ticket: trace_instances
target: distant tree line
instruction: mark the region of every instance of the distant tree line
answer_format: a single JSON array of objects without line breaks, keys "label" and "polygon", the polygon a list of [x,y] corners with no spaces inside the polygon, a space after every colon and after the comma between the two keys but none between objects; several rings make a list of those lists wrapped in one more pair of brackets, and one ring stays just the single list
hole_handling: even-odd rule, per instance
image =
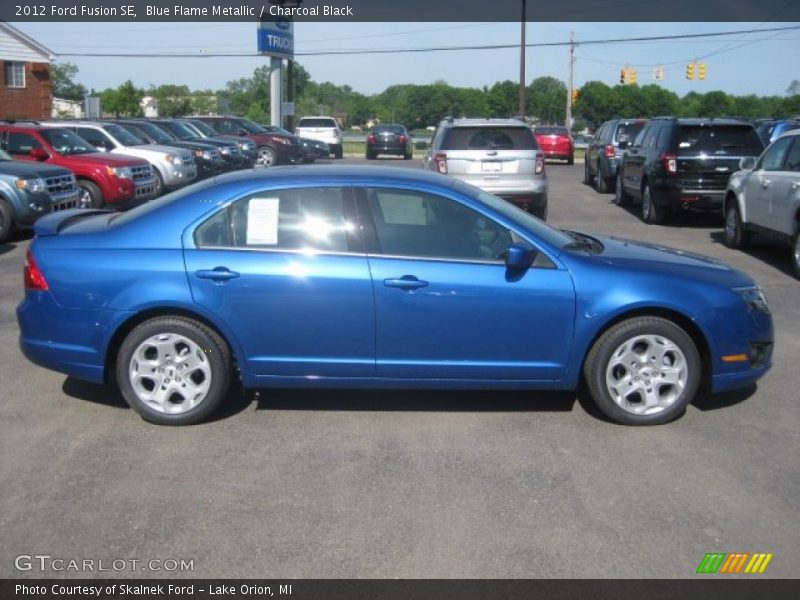
[{"label": "distant tree line", "polygon": [[[518,115],[518,83],[508,80],[479,88],[455,87],[441,81],[423,85],[411,84],[392,85],[380,93],[368,96],[355,91],[350,86],[312,80],[309,72],[300,63],[294,63],[295,115],[322,114],[335,116],[346,126],[362,126],[370,120],[402,123],[414,129],[435,125],[444,115],[504,117]],[[599,81],[590,81],[578,89],[578,99],[573,108],[576,129],[593,128],[612,117],[650,117],[664,115],[710,117],[726,116],[757,117],[787,117],[800,115],[800,81],[791,81],[784,96],[732,95],[722,91],[690,92],[682,97],[658,85],[608,85]],[[117,87],[99,92],[102,111],[119,116],[142,115],[141,100],[146,94],[158,99],[159,115],[166,116],[217,112],[246,116],[258,122],[269,121],[269,70],[266,65],[255,69],[252,76],[230,80],[222,90],[190,90],[186,85],[164,85],[141,89],[128,80]],[[541,123],[565,123],[567,86],[557,78],[546,76],[534,79],[526,88],[526,115]],[[80,100],[87,91],[83,86],[74,82],[78,67],[70,63],[55,65],[52,73],[54,96]]]}]

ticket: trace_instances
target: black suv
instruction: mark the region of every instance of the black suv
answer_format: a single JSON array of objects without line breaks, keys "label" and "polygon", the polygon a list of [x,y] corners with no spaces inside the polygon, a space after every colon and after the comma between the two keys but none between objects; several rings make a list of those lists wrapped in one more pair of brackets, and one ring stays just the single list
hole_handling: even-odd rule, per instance
[{"label": "black suv", "polygon": [[747,156],[759,156],[764,146],[751,123],[735,119],[710,119],[662,117],[650,120],[624,152],[617,176],[614,204],[623,205],[632,197],[641,201],[643,222],[653,224],[660,223],[673,211],[692,209],[721,211],[726,186],[730,175],[739,168],[740,159]]},{"label": "black suv", "polygon": [[584,183],[588,185],[594,183],[595,188],[598,193],[606,193],[612,191],[616,180],[617,172],[624,150],[631,144],[647,122],[645,119],[613,119],[602,124],[587,147],[585,156]]}]

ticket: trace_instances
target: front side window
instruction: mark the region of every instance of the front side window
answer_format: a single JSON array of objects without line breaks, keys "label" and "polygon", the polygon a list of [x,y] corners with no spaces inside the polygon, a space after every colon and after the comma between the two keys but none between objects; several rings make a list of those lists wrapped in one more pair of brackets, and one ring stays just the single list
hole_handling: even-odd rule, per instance
[{"label": "front side window", "polygon": [[761,159],[759,168],[769,171],[778,171],[783,170],[784,162],[792,140],[791,138],[781,138],[772,144],[765,152]]},{"label": "front side window", "polygon": [[95,148],[83,138],[70,130],[63,128],[48,128],[41,131],[41,135],[52,147],[58,154],[67,155],[83,154],[96,152]]},{"label": "front side window", "polygon": [[786,159],[785,168],[789,171],[800,172],[800,143],[798,143],[800,136],[794,136],[791,138],[794,142],[789,151]]},{"label": "front side window", "polygon": [[195,242],[198,247],[220,247],[274,250],[338,252],[356,252],[360,250],[356,234],[355,221],[343,188],[334,187],[265,190],[238,201],[217,213],[198,227],[195,233]]},{"label": "front side window", "polygon": [[385,255],[426,258],[436,258],[471,261],[499,261],[508,247],[515,240],[511,231],[479,213],[451,199],[419,191],[372,188],[359,191],[365,195],[373,218],[379,253]]},{"label": "front side window", "polygon": [[5,82],[7,87],[16,88],[25,88],[25,63],[13,61],[5,61]]}]

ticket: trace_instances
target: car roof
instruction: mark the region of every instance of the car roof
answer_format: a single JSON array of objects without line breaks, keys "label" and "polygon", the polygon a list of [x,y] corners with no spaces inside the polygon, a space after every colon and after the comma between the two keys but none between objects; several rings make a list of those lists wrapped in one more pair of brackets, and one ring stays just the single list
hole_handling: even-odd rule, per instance
[{"label": "car roof", "polygon": [[700,118],[696,117],[688,118],[662,117],[658,117],[652,120],[670,120],[675,122],[680,125],[743,125],[753,127],[752,123],[749,122],[742,119],[732,118]]},{"label": "car roof", "polygon": [[518,127],[529,127],[528,124],[518,119],[510,118],[457,118],[455,119],[446,119],[443,121],[453,127],[484,126],[495,126]]},{"label": "car roof", "polygon": [[784,132],[776,139],[779,139],[784,137],[799,136],[800,136],[800,129],[793,129]]},{"label": "car roof", "polygon": [[215,183],[223,184],[234,183],[246,184],[251,182],[256,184],[266,182],[274,183],[323,180],[327,181],[370,180],[379,180],[384,179],[388,181],[421,184],[428,184],[451,187],[454,181],[450,178],[436,173],[409,168],[399,167],[388,167],[361,165],[344,166],[338,165],[290,165],[263,169],[251,169],[235,171],[218,176],[214,179]]}]

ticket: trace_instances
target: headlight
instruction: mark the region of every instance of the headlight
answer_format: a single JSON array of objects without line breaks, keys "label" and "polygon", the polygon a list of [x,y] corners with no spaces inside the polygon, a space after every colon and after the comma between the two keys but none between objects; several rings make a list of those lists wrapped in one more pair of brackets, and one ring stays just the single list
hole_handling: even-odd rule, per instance
[{"label": "headlight", "polygon": [[220,150],[221,154],[224,155],[229,155],[231,151],[231,148],[229,147],[221,147]]},{"label": "headlight", "polygon": [[36,193],[46,192],[47,188],[46,183],[42,178],[30,178],[24,179],[20,178],[15,181],[16,187],[21,190],[25,190],[29,192]]},{"label": "headlight", "polygon": [[243,150],[247,151],[251,151],[255,150],[255,144],[251,142],[238,142],[239,147]]},{"label": "headlight", "polygon": [[768,313],[769,311],[766,299],[762,291],[759,287],[749,287],[745,288],[736,288],[735,290],[742,298],[749,310],[756,312],[761,312]]},{"label": "headlight", "polygon": [[277,137],[272,139],[281,144],[287,145],[291,144],[291,141],[289,139],[285,138],[279,138]]},{"label": "headlight", "polygon": [[164,158],[167,162],[177,166],[179,166],[183,163],[180,157],[169,154],[164,154]]},{"label": "headlight", "polygon": [[210,152],[206,151],[199,150],[195,150],[193,155],[197,158],[199,158],[207,160],[212,160],[212,156]]},{"label": "headlight", "polygon": [[117,167],[112,170],[117,177],[125,179],[133,179],[133,173],[131,167]]}]

